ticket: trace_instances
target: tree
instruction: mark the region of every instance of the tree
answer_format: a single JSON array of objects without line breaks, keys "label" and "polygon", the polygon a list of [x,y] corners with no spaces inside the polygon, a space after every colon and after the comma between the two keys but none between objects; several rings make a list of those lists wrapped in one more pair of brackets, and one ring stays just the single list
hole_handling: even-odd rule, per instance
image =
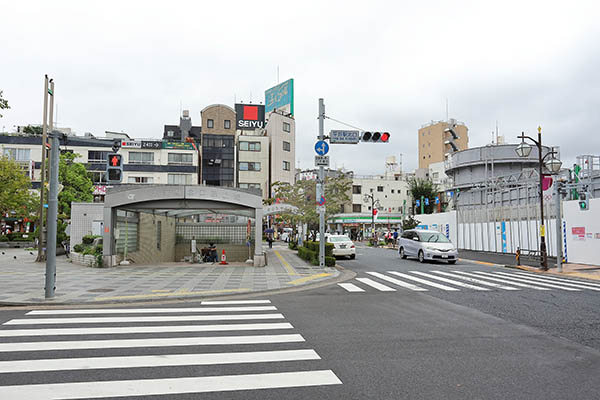
[{"label": "tree", "polygon": [[93,183],[89,176],[85,165],[73,161],[81,155],[74,153],[66,152],[60,155],[59,168],[59,182],[64,186],[59,194],[58,199],[58,210],[59,218],[69,219],[71,210],[71,202],[93,202]]},{"label": "tree", "polygon": [[23,128],[23,130],[24,133],[35,135],[41,135],[43,134],[43,130],[41,126],[35,126],[29,125]]},{"label": "tree", "polygon": [[30,192],[31,182],[28,176],[24,172],[22,168],[17,162],[6,157],[2,156],[0,159],[0,212],[3,216],[8,213],[17,217],[29,217],[36,208],[36,196]]},{"label": "tree", "polygon": [[[421,197],[429,199],[429,205],[425,205],[424,208],[426,214],[431,214],[435,206],[434,201],[435,198],[438,194],[438,186],[428,179],[412,178],[409,182],[411,194],[414,200],[421,200]],[[421,213],[420,212],[421,207],[417,207],[417,212]]]},{"label": "tree", "polygon": [[[10,107],[7,100],[3,99],[3,92],[4,91],[0,90],[0,110],[5,109],[10,109]],[[0,118],[4,117],[2,116],[4,115],[0,114]]]}]

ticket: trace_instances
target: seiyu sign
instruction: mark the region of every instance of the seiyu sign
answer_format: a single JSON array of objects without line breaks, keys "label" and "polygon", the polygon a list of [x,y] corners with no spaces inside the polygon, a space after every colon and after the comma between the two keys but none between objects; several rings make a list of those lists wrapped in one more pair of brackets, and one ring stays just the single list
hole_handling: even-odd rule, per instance
[{"label": "seiyu sign", "polygon": [[249,130],[259,128],[264,128],[265,124],[265,109],[264,105],[240,104],[235,104],[236,120],[236,128],[241,130],[247,129]]}]

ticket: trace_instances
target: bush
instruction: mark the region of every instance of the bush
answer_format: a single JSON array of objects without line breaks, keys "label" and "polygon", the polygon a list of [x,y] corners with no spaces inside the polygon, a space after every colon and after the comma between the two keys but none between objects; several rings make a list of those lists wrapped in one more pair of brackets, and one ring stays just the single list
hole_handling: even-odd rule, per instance
[{"label": "bush", "polygon": [[290,241],[288,244],[288,248],[292,250],[297,250],[298,248],[298,243],[295,241]]},{"label": "bush", "polygon": [[96,266],[98,267],[102,267],[103,265],[103,259],[102,254],[98,254],[97,256],[96,254]]},{"label": "bush", "polygon": [[4,235],[1,235],[0,238],[0,242],[8,242],[9,240],[8,236]]},{"label": "bush", "polygon": [[[305,241],[304,243],[304,247],[308,248],[310,250],[315,251],[318,255],[319,249],[319,242],[317,241]],[[331,256],[333,255],[332,250],[333,252],[334,245],[331,243],[325,243],[325,256]]]},{"label": "bush", "polygon": [[97,244],[99,245],[95,246],[95,251],[94,251],[96,255],[102,256],[103,250],[103,245],[101,244]]},{"label": "bush", "polygon": [[331,256],[332,257],[326,256],[325,259],[325,265],[328,267],[334,267],[336,262],[336,261],[335,257]]},{"label": "bush", "polygon": [[84,246],[81,244],[77,244],[73,246],[73,251],[79,253],[80,253],[84,250]]},{"label": "bush", "polygon": [[95,235],[84,235],[82,239],[82,244],[86,245],[90,245],[93,243],[94,239],[99,237],[101,236]]}]

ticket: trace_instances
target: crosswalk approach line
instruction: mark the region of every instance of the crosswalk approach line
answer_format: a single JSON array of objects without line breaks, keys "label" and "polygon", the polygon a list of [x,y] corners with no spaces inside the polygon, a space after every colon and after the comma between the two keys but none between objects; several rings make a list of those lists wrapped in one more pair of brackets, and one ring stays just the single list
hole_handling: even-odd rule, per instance
[{"label": "crosswalk approach line", "polygon": [[277,313],[272,314],[239,314],[223,315],[165,316],[139,317],[93,317],[71,318],[49,318],[15,319],[7,321],[2,325],[25,325],[48,324],[76,324],[99,323],[125,323],[148,322],[168,322],[191,321],[205,321],[228,320],[248,320],[271,319],[283,319],[284,315]]},{"label": "crosswalk approach line", "polygon": [[338,285],[344,289],[349,292],[365,292],[365,290],[351,283],[338,283]]},{"label": "crosswalk approach line", "polygon": [[232,331],[276,330],[289,329],[294,329],[291,323],[259,323],[257,324],[222,324],[200,325],[180,325],[158,326],[116,327],[73,328],[49,328],[0,330],[0,337],[44,336],[83,335],[133,334],[154,333],[172,333]]},{"label": "crosswalk approach line", "polygon": [[99,357],[75,358],[41,359],[6,361],[0,361],[0,373],[13,373],[55,371],[125,368],[160,367],[166,367],[200,365],[219,365],[245,363],[259,363],[293,361],[320,360],[318,355],[313,349],[302,349],[298,350],[285,350],[241,352],[180,354],[133,356]]},{"label": "crosswalk approach line", "polygon": [[417,286],[410,283],[407,283],[391,277],[389,277],[383,274],[375,272],[366,272],[369,274],[380,279],[384,280],[399,286],[405,288],[415,291],[428,291],[428,289]]},{"label": "crosswalk approach line", "polygon": [[600,285],[595,285],[591,283],[579,281],[557,278],[548,276],[544,275],[544,276],[539,275],[529,274],[518,272],[515,273],[519,275],[527,277],[540,279],[547,282],[552,283],[558,283],[569,284],[574,287],[579,287],[596,291],[600,291]]},{"label": "crosswalk approach line", "polygon": [[470,282],[492,287],[505,290],[511,290],[516,291],[521,289],[490,282],[487,282],[479,279],[463,276],[442,271],[436,270],[432,272],[446,276],[464,280]]},{"label": "crosswalk approach line", "polygon": [[214,300],[212,301],[201,301],[202,306],[203,305],[231,305],[238,304],[236,305],[249,304],[269,304],[272,302],[269,300]]},{"label": "crosswalk approach line", "polygon": [[418,271],[409,271],[412,273],[422,276],[426,277],[426,278],[438,280],[446,283],[462,287],[474,290],[484,291],[488,291],[490,289],[457,281],[429,274]]},{"label": "crosswalk approach line", "polygon": [[74,315],[97,314],[147,314],[154,313],[158,314],[163,313],[195,313],[230,312],[245,312],[268,311],[275,311],[278,309],[273,306],[252,306],[250,307],[220,307],[188,308],[156,308],[128,309],[124,308],[116,309],[67,309],[45,310],[34,310],[27,313],[26,315]]},{"label": "crosswalk approach line", "polygon": [[506,279],[521,282],[529,283],[546,287],[563,290],[568,291],[582,291],[579,289],[571,288],[555,284],[539,282],[532,279],[526,278],[521,277],[510,274],[499,272],[494,272],[492,276],[500,276]]},{"label": "crosswalk approach line", "polygon": [[377,282],[372,280],[368,278],[357,278],[355,279],[359,281],[380,291],[396,291],[396,289],[390,287]]},{"label": "crosswalk approach line", "polygon": [[460,291],[460,289],[455,288],[433,282],[428,281],[424,279],[395,271],[387,271],[390,273],[403,278],[415,281],[419,283],[437,288],[442,290],[449,291]]},{"label": "crosswalk approach line", "polygon": [[300,334],[281,334],[279,335],[224,336],[212,337],[189,337],[167,338],[133,339],[99,340],[63,341],[33,342],[0,343],[0,352],[15,352],[38,351],[61,350],[96,349],[117,348],[132,348],[155,347],[184,346],[225,345],[257,344],[288,343],[305,342],[305,340]]},{"label": "crosswalk approach line", "polygon": [[552,289],[527,284],[511,281],[504,279],[491,277],[486,275],[480,275],[476,274],[480,271],[473,271],[469,272],[459,271],[454,270],[453,272],[458,274],[462,274],[476,278],[489,280],[506,284],[509,284],[514,286],[526,288],[530,288],[536,290],[548,291]]},{"label": "crosswalk approach line", "polygon": [[333,385],[343,384],[332,370],[313,370],[311,371],[301,371],[270,373],[176,378],[83,382],[41,384],[27,385],[0,386],[0,399],[58,399],[65,400],[69,399],[143,396],[231,391]]}]

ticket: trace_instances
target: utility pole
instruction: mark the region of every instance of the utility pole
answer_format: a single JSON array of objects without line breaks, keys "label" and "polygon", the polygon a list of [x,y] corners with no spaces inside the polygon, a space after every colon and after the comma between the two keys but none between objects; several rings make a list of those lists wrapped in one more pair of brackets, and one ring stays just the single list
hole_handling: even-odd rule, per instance
[{"label": "utility pole", "polygon": [[53,91],[49,86],[49,82],[50,82],[47,75],[45,75],[44,88],[44,102],[43,109],[42,132],[42,138],[41,149],[42,153],[41,164],[41,175],[40,182],[41,180],[40,193],[40,203],[38,221],[38,227],[39,231],[38,238],[38,255],[36,261],[39,262],[43,262],[46,258],[44,251],[44,244],[45,240],[44,228],[45,224],[44,219],[44,195],[45,177],[46,171],[45,167],[46,155],[47,130],[48,122],[48,96],[51,89],[53,97]]},{"label": "utility pole", "polygon": [[[320,268],[325,268],[325,215],[324,211],[319,211],[319,264]],[[318,112],[319,126],[319,140],[324,140],[324,129],[325,107],[323,98],[319,98],[319,108]],[[324,166],[319,166],[319,175],[317,183],[316,197],[319,199],[325,196],[324,189]]]},{"label": "utility pole", "polygon": [[53,298],[55,293],[56,271],[56,253],[57,231],[58,192],[59,159],[60,155],[59,150],[59,140],[60,132],[52,130],[50,135],[51,139],[50,170],[49,185],[48,212],[48,222],[47,249],[45,289],[45,299]]},{"label": "utility pole", "polygon": [[424,214],[424,205],[425,207],[424,201],[424,197],[422,194],[420,201],[421,210],[421,214]]},{"label": "utility pole", "polygon": [[555,187],[555,191],[554,191],[556,210],[555,214],[556,220],[556,254],[557,260],[556,264],[557,268],[557,272],[562,273],[562,222],[561,207],[562,197],[560,183],[557,178],[554,183]]}]

